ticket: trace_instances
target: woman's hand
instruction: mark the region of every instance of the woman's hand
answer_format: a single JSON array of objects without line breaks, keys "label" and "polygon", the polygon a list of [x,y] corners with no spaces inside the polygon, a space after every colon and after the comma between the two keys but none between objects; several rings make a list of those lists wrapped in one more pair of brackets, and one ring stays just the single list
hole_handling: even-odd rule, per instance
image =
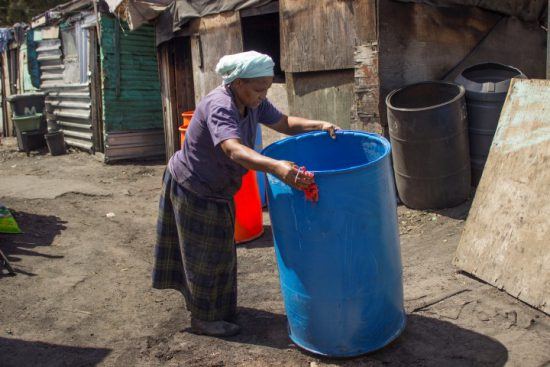
[{"label": "woman's hand", "polygon": [[332,139],[336,139],[336,133],[334,133],[338,130],[340,130],[342,129],[338,126],[329,122],[321,121],[321,125],[319,130],[328,132],[330,136]]},{"label": "woman's hand", "polygon": [[291,162],[287,161],[278,161],[277,165],[273,173],[280,179],[287,184],[299,190],[303,190],[309,186],[314,181],[313,177],[307,176],[304,171],[300,171],[299,167],[295,164]]},{"label": "woman's hand", "polygon": [[342,129],[339,126],[322,120],[312,120],[294,116],[289,116],[283,115],[280,121],[269,126],[270,128],[283,134],[292,135],[313,131],[323,131],[328,132],[331,138],[335,139],[336,137],[335,131]]}]

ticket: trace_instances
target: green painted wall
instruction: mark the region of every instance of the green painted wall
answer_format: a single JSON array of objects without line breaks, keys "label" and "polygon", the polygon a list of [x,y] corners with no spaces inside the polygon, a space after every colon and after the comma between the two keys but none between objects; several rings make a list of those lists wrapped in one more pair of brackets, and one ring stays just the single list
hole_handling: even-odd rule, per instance
[{"label": "green painted wall", "polygon": [[24,42],[20,47],[20,66],[22,69],[22,78],[23,76],[22,85],[23,93],[28,93],[36,91],[37,88],[34,87],[32,83],[31,76],[29,72],[27,64],[28,62],[28,50],[27,46]]},{"label": "green painted wall", "polygon": [[154,26],[144,26],[134,31],[130,32],[125,24],[121,28],[114,18],[103,15],[100,17],[101,35],[101,53],[103,119],[105,132],[125,131],[158,128],[163,128],[163,121],[161,95],[156,52]]}]

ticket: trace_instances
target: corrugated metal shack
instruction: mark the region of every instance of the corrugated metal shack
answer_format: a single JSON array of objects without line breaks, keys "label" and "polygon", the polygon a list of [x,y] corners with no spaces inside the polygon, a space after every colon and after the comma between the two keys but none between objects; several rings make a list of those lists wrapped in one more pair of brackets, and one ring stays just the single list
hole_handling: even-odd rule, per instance
[{"label": "corrugated metal shack", "polygon": [[35,91],[36,89],[31,80],[31,76],[28,65],[28,57],[29,51],[27,45],[29,41],[26,36],[27,24],[19,23],[12,27],[2,29],[2,44],[0,47],[0,75],[1,79],[0,84],[0,94],[1,98],[0,109],[0,130],[3,136],[15,136],[13,127],[11,106],[7,101],[7,97],[16,94],[21,94]]},{"label": "corrugated metal shack", "polygon": [[[392,89],[417,81],[451,79],[464,68],[477,62],[490,61],[513,65],[532,78],[544,77],[546,48],[545,16],[546,0],[480,1],[467,0],[405,1],[383,0],[279,0],[222,0],[208,3],[192,0],[175,0],[156,22],[159,68],[161,78],[167,157],[179,147],[178,126],[181,122],[181,113],[194,108],[196,102],[221,82],[213,67],[222,55],[254,49],[271,55],[276,63],[275,82],[268,97],[285,112],[301,116],[332,121],[345,128],[360,129],[386,134],[385,97]],[[269,143],[280,137],[264,130],[264,143]]]},{"label": "corrugated metal shack", "polygon": [[40,88],[47,93],[46,102],[47,119],[50,125],[57,125],[63,130],[66,144],[95,153],[103,153],[106,162],[125,159],[164,155],[164,136],[154,30],[153,26],[145,26],[135,32],[129,33],[126,25],[110,15],[105,4],[91,0],[74,0],[58,6],[33,19],[34,39],[38,41],[38,59],[40,63],[41,77]]}]

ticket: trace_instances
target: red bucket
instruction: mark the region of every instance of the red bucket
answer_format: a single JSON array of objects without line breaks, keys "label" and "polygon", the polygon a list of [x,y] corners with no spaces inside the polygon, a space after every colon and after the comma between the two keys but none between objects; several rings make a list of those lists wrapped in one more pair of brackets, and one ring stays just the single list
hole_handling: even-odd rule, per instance
[{"label": "red bucket", "polygon": [[182,113],[183,120],[183,124],[179,127],[180,137],[180,145],[182,149],[185,137],[186,132],[190,124],[192,116],[193,116],[194,110],[190,111],[187,111]]},{"label": "red bucket", "polygon": [[264,233],[263,224],[263,219],[261,201],[255,171],[250,170],[243,176],[242,185],[239,191],[235,194],[234,198],[236,210],[235,227],[235,242],[239,244],[251,241],[260,237]]}]

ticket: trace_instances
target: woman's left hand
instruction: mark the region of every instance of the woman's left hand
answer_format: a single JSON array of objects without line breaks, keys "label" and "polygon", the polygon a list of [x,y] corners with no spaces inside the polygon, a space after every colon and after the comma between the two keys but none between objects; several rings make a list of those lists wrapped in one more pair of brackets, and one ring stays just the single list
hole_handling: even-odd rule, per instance
[{"label": "woman's left hand", "polygon": [[328,132],[330,136],[332,139],[336,139],[336,131],[341,129],[340,127],[334,124],[327,122],[323,121],[322,123],[321,121],[321,126],[320,130]]}]

